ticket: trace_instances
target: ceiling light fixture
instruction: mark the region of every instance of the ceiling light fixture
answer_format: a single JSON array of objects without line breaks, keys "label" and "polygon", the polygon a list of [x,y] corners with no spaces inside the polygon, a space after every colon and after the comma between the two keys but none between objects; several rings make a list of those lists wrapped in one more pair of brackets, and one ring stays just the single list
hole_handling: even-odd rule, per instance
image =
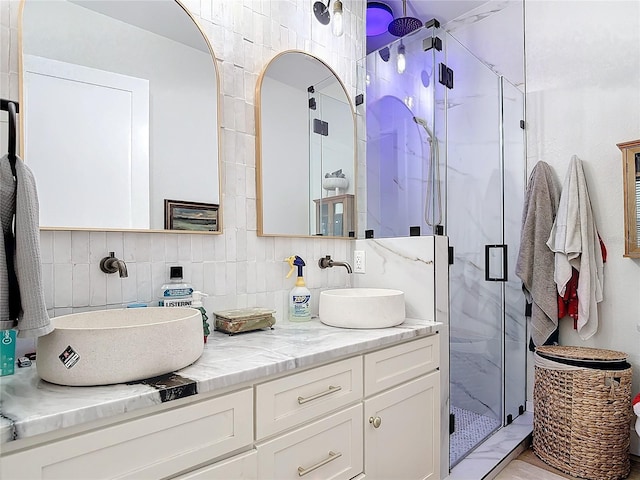
[{"label": "ceiling light fixture", "polygon": [[366,18],[366,32],[367,36],[376,36],[387,32],[389,23],[393,20],[393,14],[391,8],[387,5],[381,2],[376,2],[372,1],[367,3]]},{"label": "ceiling light fixture", "polygon": [[332,30],[334,35],[338,37],[342,36],[344,31],[343,22],[343,6],[341,0],[335,0],[333,8],[333,15]]}]

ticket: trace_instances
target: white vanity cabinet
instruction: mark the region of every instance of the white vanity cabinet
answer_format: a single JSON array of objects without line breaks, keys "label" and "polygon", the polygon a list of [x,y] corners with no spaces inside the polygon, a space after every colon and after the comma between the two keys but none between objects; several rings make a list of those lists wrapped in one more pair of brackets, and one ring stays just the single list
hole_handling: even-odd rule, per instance
[{"label": "white vanity cabinet", "polygon": [[438,479],[440,451],[439,334],[433,334],[372,351],[366,350],[330,363],[243,383],[234,392],[190,397],[157,407],[142,414],[133,415],[71,433],[47,434],[25,440],[21,447],[16,443],[0,456],[0,477],[4,480],[27,479],[176,479],[181,480],[332,479],[405,480]]},{"label": "white vanity cabinet", "polygon": [[410,480],[437,479],[440,473],[440,410],[439,343],[438,334],[429,337],[364,355],[365,379],[364,421],[364,470],[367,479],[389,480],[394,479]]},{"label": "white vanity cabinet", "polygon": [[256,437],[268,439],[257,444],[259,478],[284,480],[305,477],[327,479],[349,479],[363,472],[363,478],[385,480],[436,479],[439,475],[440,400],[439,385],[439,335],[433,335],[278,379],[256,386]]}]

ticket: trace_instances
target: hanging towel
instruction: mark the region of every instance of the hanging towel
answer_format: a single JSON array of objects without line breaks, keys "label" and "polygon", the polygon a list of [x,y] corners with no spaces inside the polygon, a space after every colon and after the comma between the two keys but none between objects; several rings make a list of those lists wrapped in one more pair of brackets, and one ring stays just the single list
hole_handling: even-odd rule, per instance
[{"label": "hanging towel", "polygon": [[565,177],[557,215],[546,245],[555,253],[555,281],[559,295],[563,296],[572,275],[572,267],[579,272],[577,289],[578,303],[578,313],[577,330],[583,341],[589,338],[597,331],[598,323],[597,303],[603,300],[603,277],[604,271],[602,251],[589,197],[582,161],[573,154]]},{"label": "hanging towel", "polygon": [[53,328],[46,310],[42,281],[41,268],[39,220],[39,206],[34,176],[26,164],[18,157],[15,163],[17,186],[12,173],[8,155],[0,159],[0,222],[3,234],[0,239],[0,330],[18,328],[18,337],[38,337],[51,332]]},{"label": "hanging towel", "polygon": [[545,245],[550,234],[558,207],[559,193],[551,167],[543,161],[539,161],[535,166],[529,178],[522,218],[522,226],[519,252],[516,265],[516,275],[523,281],[523,289],[527,301],[531,303],[531,340],[535,346],[544,345],[557,330],[557,294],[554,279],[554,253]]}]

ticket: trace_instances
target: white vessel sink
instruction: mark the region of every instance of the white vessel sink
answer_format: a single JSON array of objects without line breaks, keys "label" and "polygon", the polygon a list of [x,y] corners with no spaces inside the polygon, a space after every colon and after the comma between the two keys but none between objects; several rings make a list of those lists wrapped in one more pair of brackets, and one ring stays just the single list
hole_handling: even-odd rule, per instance
[{"label": "white vessel sink", "polygon": [[395,326],[405,322],[405,312],[404,293],[398,290],[371,288],[346,288],[325,290],[320,293],[319,306],[319,314],[321,322],[332,326],[346,328],[385,328]]},{"label": "white vessel sink", "polygon": [[38,339],[36,363],[38,374],[44,380],[61,385],[74,386],[102,385],[135,381],[169,373],[187,366],[196,361],[202,353],[204,346],[202,317],[200,311],[190,308],[147,307],[141,308],[106,310],[72,314],[53,318],[54,331]]}]

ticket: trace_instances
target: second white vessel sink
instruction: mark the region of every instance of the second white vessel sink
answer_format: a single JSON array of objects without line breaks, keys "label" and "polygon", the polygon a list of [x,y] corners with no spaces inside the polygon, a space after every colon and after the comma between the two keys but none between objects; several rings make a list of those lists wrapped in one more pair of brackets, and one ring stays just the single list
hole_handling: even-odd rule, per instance
[{"label": "second white vessel sink", "polygon": [[332,326],[344,328],[385,328],[395,326],[405,322],[405,310],[404,293],[400,290],[372,288],[346,288],[325,290],[320,293],[319,306],[319,315],[321,322]]},{"label": "second white vessel sink", "polygon": [[191,308],[148,307],[144,308],[104,310],[72,314],[53,318],[54,331],[38,339],[36,364],[39,377],[47,381],[66,386],[92,386],[137,381],[169,373],[190,365],[200,357],[204,349],[203,326],[201,312]]}]

